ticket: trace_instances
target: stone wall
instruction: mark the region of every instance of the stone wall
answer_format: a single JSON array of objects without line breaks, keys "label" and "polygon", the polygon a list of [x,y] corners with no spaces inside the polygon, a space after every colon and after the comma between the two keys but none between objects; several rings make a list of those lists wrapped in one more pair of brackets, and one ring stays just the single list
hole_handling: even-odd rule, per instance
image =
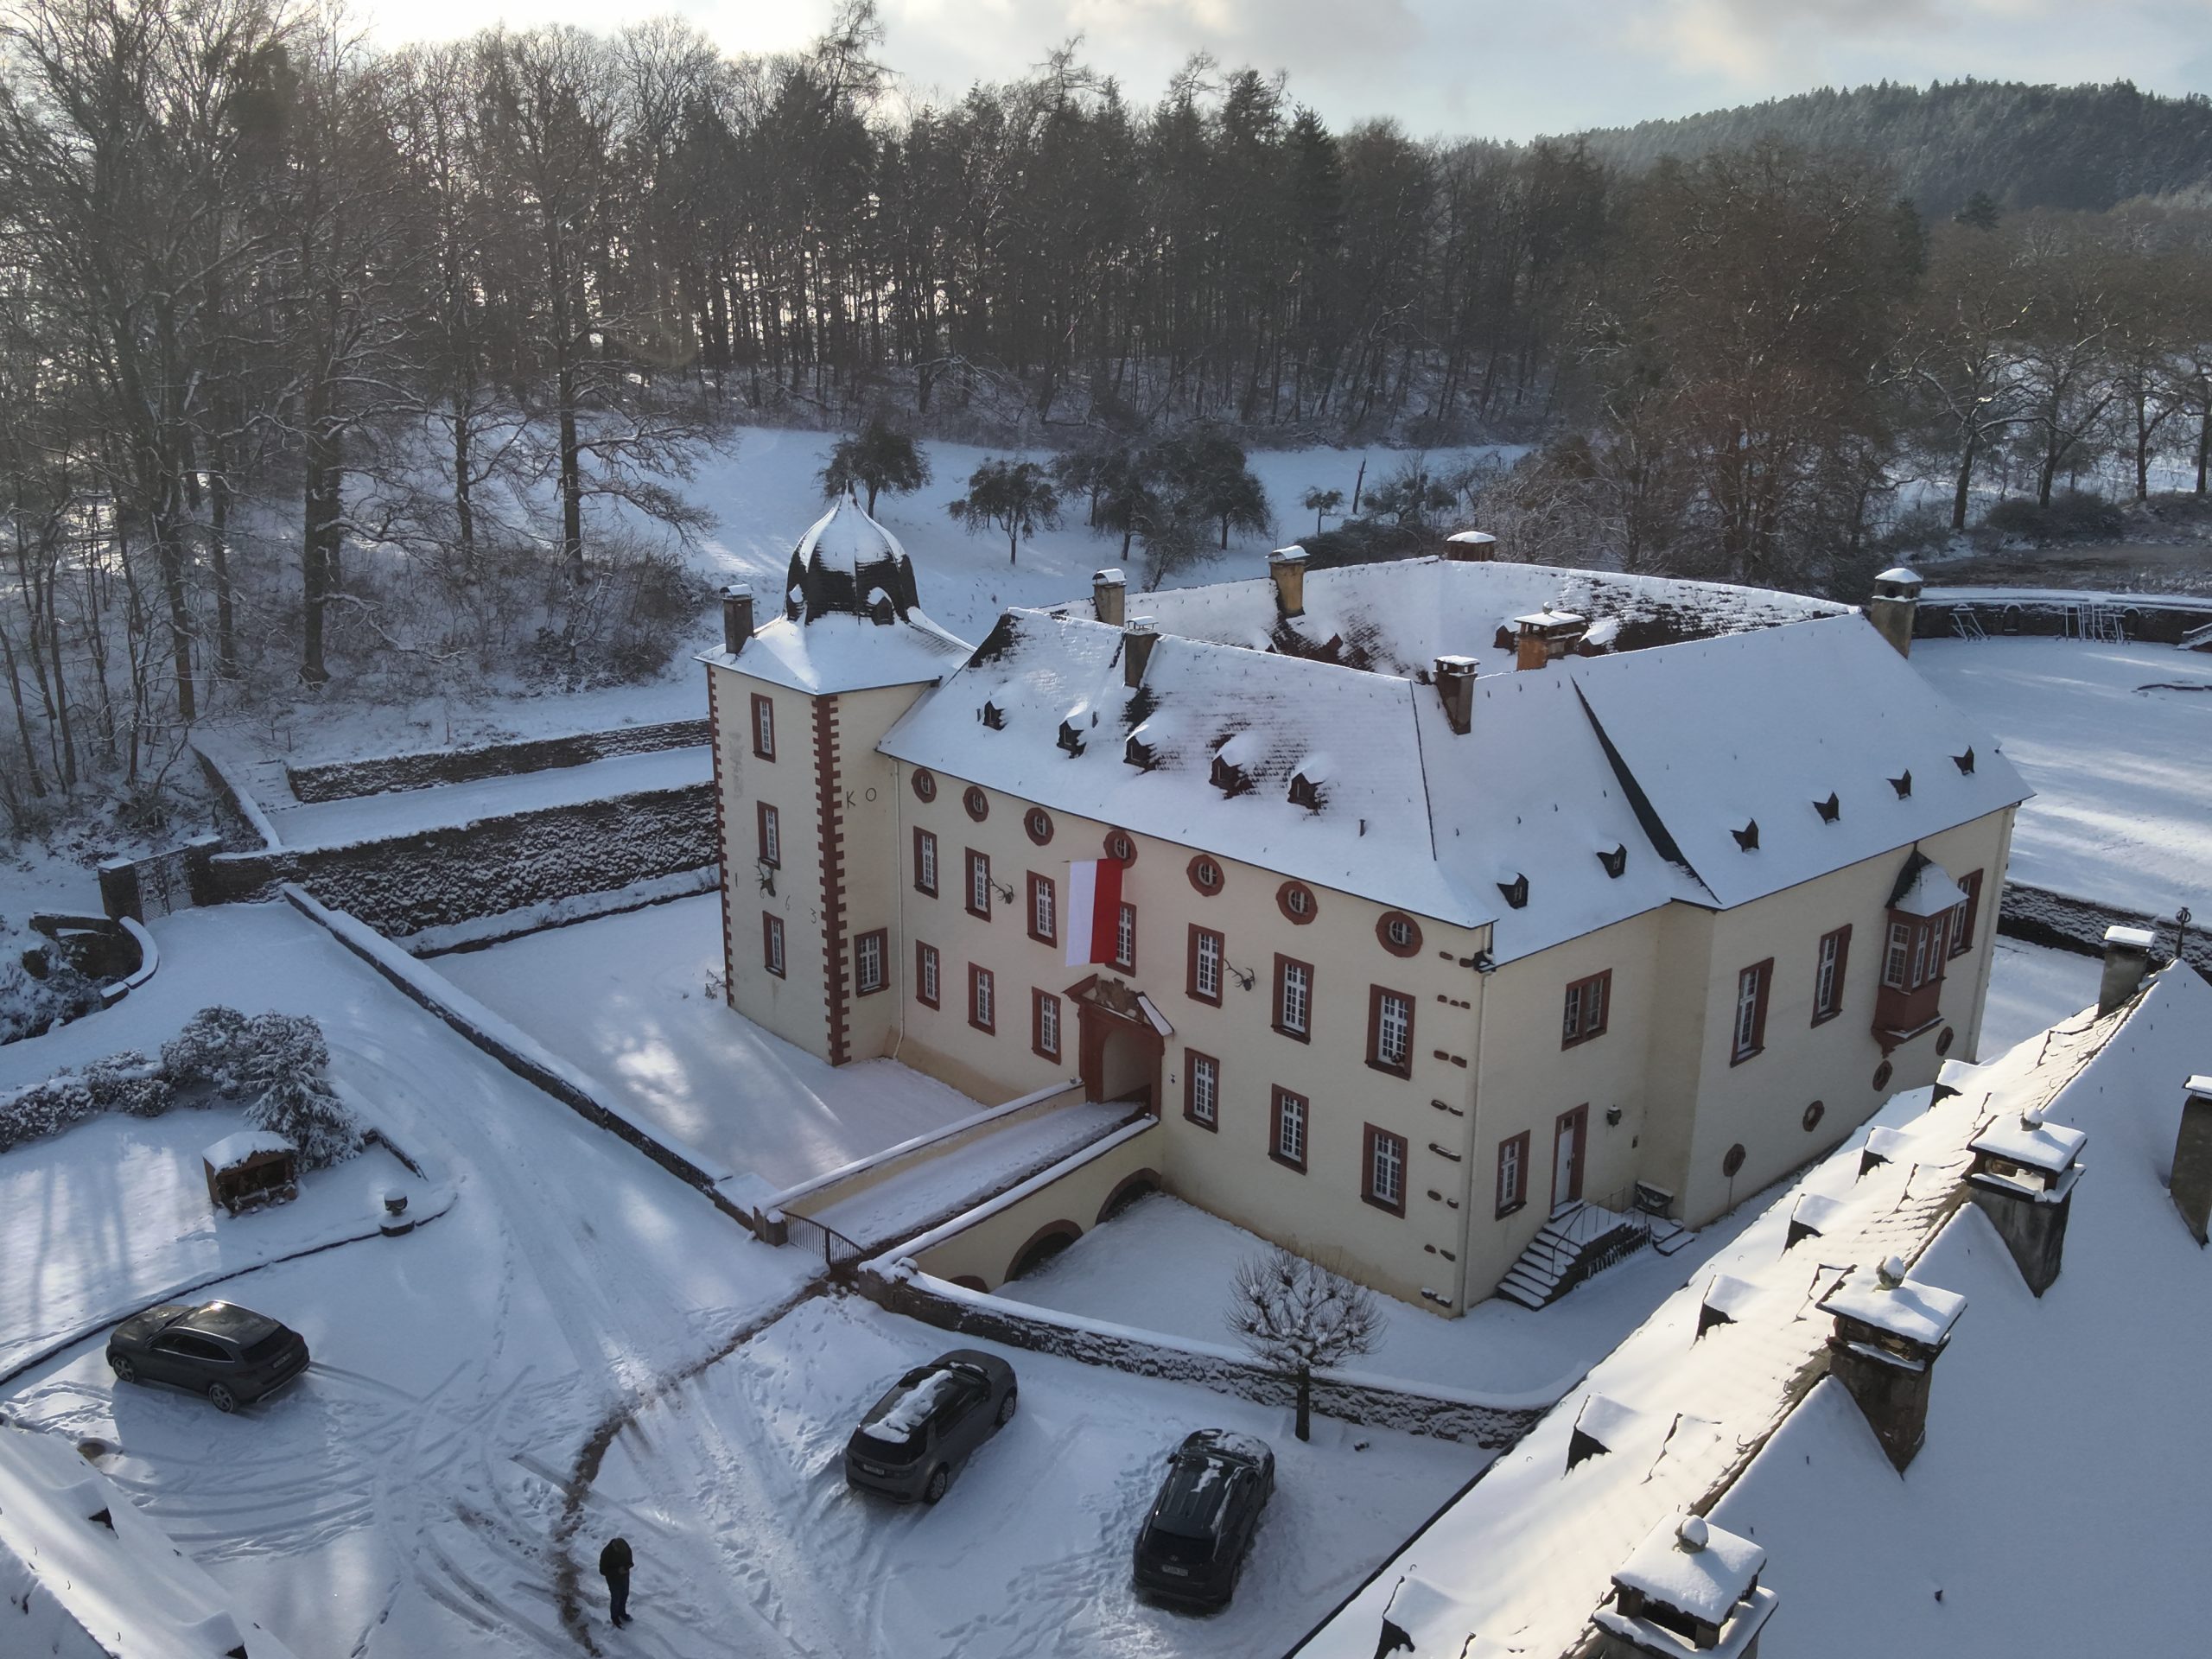
[{"label": "stone wall", "polygon": [[712,741],[708,721],[696,719],[461,748],[421,752],[285,769],[295,796],[302,803],[317,803],[575,766],[617,756],[704,745]]},{"label": "stone wall", "polygon": [[[2075,897],[2018,883],[2006,884],[1999,918],[1999,931],[2009,937],[2091,956],[2103,955],[2105,931],[2111,926],[2152,927],[2159,944],[2154,959],[2160,963],[2171,957],[2175,931],[2172,916],[2153,918],[2136,910]],[[2183,946],[2189,962],[2210,978],[2212,973],[2212,915],[2193,919]]]},{"label": "stone wall", "polygon": [[385,935],[403,936],[577,894],[613,889],[715,862],[712,785],[705,783],[550,808],[347,846],[304,849],[279,849],[217,855],[212,861],[215,902],[272,899],[283,882],[298,882],[325,904],[353,915]]}]

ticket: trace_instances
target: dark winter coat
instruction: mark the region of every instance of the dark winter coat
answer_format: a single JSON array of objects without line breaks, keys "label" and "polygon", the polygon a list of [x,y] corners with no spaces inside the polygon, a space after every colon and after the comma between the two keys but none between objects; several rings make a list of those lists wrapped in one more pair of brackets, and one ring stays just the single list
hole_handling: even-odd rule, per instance
[{"label": "dark winter coat", "polygon": [[626,1540],[619,1536],[611,1540],[603,1548],[599,1560],[599,1569],[603,1577],[611,1580],[619,1577],[626,1578],[632,1568],[632,1553]]}]

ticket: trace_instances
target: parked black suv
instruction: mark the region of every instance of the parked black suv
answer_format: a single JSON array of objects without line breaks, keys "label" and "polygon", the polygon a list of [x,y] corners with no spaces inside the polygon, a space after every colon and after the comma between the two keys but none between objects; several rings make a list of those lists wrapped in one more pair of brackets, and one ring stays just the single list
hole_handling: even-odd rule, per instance
[{"label": "parked black suv", "polygon": [[1140,1592],[1162,1599],[1213,1608],[1227,1605],[1274,1485],[1274,1459],[1271,1448],[1254,1436],[1207,1428],[1190,1433],[1169,1459],[1169,1471],[1138,1535],[1134,1552],[1134,1581]]},{"label": "parked black suv", "polygon": [[310,1361],[307,1345],[301,1335],[276,1321],[231,1303],[219,1301],[200,1306],[162,1305],[134,1316],[118,1326],[106,1344],[108,1363],[119,1381],[170,1383],[205,1395],[218,1410],[226,1413],[272,1394],[305,1370]]},{"label": "parked black suv", "polygon": [[1014,1371],[1003,1359],[976,1351],[959,1350],[908,1372],[873,1406],[849,1441],[844,1465],[849,1484],[906,1501],[938,1502],[967,1456],[1014,1417],[1018,1402]]}]

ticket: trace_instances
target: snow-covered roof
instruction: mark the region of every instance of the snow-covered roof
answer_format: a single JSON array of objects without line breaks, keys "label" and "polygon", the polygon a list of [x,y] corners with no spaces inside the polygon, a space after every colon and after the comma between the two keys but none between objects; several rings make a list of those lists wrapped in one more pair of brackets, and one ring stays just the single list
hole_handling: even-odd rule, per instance
[{"label": "snow-covered roof", "polygon": [[1869,1129],[1865,1139],[1865,1150],[1880,1159],[1895,1161],[1909,1160],[1917,1151],[1917,1141],[1912,1134],[1878,1123]]},{"label": "snow-covered roof", "polygon": [[[55,1434],[0,1423],[0,1548],[17,1558],[38,1580],[45,1592],[105,1651],[123,1659],[217,1659],[242,1649],[256,1659],[292,1659],[290,1649],[239,1611],[229,1594],[68,1442]],[[10,1643],[45,1635],[51,1644],[64,1633],[17,1630]],[[0,1615],[21,1627],[18,1608],[8,1607]]]},{"label": "snow-covered roof", "polygon": [[1921,918],[1936,915],[1967,902],[1965,893],[1942,867],[1916,852],[1891,899],[1890,908]]},{"label": "snow-covered roof", "polygon": [[1918,574],[1909,568],[1900,565],[1891,567],[1879,573],[1876,578],[1877,582],[1906,583],[1918,583],[1923,580]]},{"label": "snow-covered roof", "polygon": [[2153,948],[2156,941],[2155,932],[2149,928],[2114,924],[2106,929],[2103,938],[2105,944],[2145,951]]},{"label": "snow-covered roof", "polygon": [[1904,1272],[1901,1261],[1872,1267],[1860,1266],[1853,1268],[1817,1304],[1822,1311],[1845,1317],[1927,1349],[1941,1348],[1966,1308],[1966,1298],[1955,1293],[1917,1281]]},{"label": "snow-covered roof", "polygon": [[[1529,1656],[1566,1654],[1584,1635],[1619,1565],[1650,1531],[1677,1513],[1698,1510],[1770,1552],[1772,1580],[1804,1632],[1800,1579],[1818,1578],[1838,1610],[1821,1632],[1821,1653],[1961,1650],[1930,1634],[1916,1643],[1872,1643],[1850,1609],[1916,1594],[1946,1631],[1966,1627],[1926,1595],[1931,1571],[1917,1552],[1889,1549],[1878,1525],[1830,1500],[1838,1482],[1879,1496],[1885,1515],[1917,1516],[1931,1456],[1959,1483],[1942,1523],[1910,1520],[1916,1539],[1948,1525],[1947,1546],[1976,1560],[1997,1552],[1981,1541],[1991,1527],[2007,1531],[2007,1573],[2032,1583],[2068,1554],[2053,1526],[2070,1530],[2075,1479],[2088,1477],[2115,1500],[2174,1465],[2173,1435],[2186,1433],[2190,1457],[2212,1456],[2212,1433],[2195,1400],[2212,1361],[2212,1281],[2162,1191],[2177,1109],[2171,1084],[2203,1055],[2212,1024],[2212,986],[2187,969],[2168,968],[2140,1000],[2101,1020],[2086,1014],[1959,1077],[1955,1095],[1918,1090],[1885,1109],[1893,1122],[1910,1116],[1912,1155],[1859,1172],[1860,1140],[1847,1141],[1724,1249],[1297,1650],[1307,1659],[1372,1659],[1382,1612],[1402,1581],[1418,1576],[1442,1592],[1421,1652],[1456,1653],[1469,1633]],[[1864,1421],[1823,1426],[1811,1468],[1777,1436],[1763,1459],[1792,1508],[1744,1510],[1713,1502],[1787,1419],[1833,1328],[1818,1309],[1840,1278],[1871,1279],[1875,1264],[1916,1256],[1902,1292],[1875,1290],[1885,1325],[1900,1323],[1908,1306],[1922,1338],[1955,1335],[1935,1383],[1928,1444],[1904,1484]],[[1981,1125],[2032,1105],[2054,1118],[2088,1115],[2130,1123],[2126,1176],[2106,1128],[2097,1178],[2076,1187],[2064,1272],[2040,1300],[2026,1292],[1993,1228],[1956,1200]],[[2132,1597],[2158,1592],[2172,1607],[2160,1630],[2196,1630],[2195,1570],[2177,1564],[2212,1550],[2212,1518],[2185,1499],[2158,1506],[2159,1527],[2180,1531],[2165,1580],[2129,1573]],[[1960,1374],[1959,1349],[1989,1344],[1994,1328],[2009,1340],[1987,1360],[2012,1408],[2001,1434],[1977,1426],[1984,1403]],[[1775,1541],[1783,1519],[1819,1540],[1850,1538],[1849,1560],[1880,1560],[1879,1589],[1819,1545],[1799,1553]],[[1696,1335],[1713,1273],[1755,1285],[1728,1322]],[[2088,1522],[2103,1557],[2124,1556],[2144,1531],[2140,1512]],[[1608,1450],[1567,1467],[1575,1424],[1601,1395]],[[2067,1418],[2069,1491],[2055,1500],[2050,1462],[2020,1451],[2053,1444],[2054,1413]],[[2082,1420],[2128,1448],[2112,1467],[2094,1471],[2077,1455]],[[2018,1626],[2001,1619],[1974,1626],[1974,1659],[2013,1652]],[[1986,1492],[1992,1459],[2017,1465],[2023,1489],[1999,1516]],[[1787,1248],[1789,1218],[1814,1197],[1827,1201],[1819,1238]],[[2072,1343],[2054,1309],[2124,1334],[2112,1345]],[[2163,1403],[2128,1424],[2110,1395],[2114,1383]],[[2101,1597],[2082,1621],[2094,1632],[2127,1598]],[[2154,1289],[2140,1279],[2150,1235],[2162,1275]],[[1826,1382],[1810,1397],[1857,1408]],[[2112,1644],[2092,1638],[2050,1649],[2084,1652]],[[1982,1313],[1957,1324],[1968,1289]],[[1945,1434],[1962,1435],[1961,1456],[1943,1454]]]},{"label": "snow-covered roof", "polygon": [[2212,1099],[2212,1074],[2195,1074],[2188,1077],[2184,1085],[2187,1094]]},{"label": "snow-covered roof", "polygon": [[280,1134],[266,1130],[250,1129],[238,1131],[203,1149],[202,1159],[210,1168],[220,1171],[239,1166],[256,1157],[272,1153],[292,1153],[297,1151],[293,1142]]},{"label": "snow-covered roof", "polygon": [[1694,1619],[1717,1625],[1726,1623],[1735,1604],[1748,1595],[1768,1556],[1755,1541],[1713,1526],[1694,1515],[1675,1514],[1657,1523],[1613,1574],[1614,1580]]}]

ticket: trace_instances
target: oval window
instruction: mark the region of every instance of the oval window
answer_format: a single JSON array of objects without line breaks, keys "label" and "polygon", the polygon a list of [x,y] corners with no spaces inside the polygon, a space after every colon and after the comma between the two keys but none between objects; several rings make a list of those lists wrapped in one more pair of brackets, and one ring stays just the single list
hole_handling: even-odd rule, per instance
[{"label": "oval window", "polygon": [[1955,1028],[1946,1027],[1940,1034],[1936,1045],[1936,1052],[1940,1056],[1948,1055],[1955,1039]]},{"label": "oval window", "polygon": [[1409,916],[1399,911],[1385,912],[1377,923],[1377,938],[1383,948],[1395,956],[1407,958],[1413,956],[1421,949],[1422,937],[1418,924]]},{"label": "oval window", "polygon": [[970,785],[965,791],[963,798],[964,809],[969,816],[976,822],[982,822],[988,817],[989,804],[987,795],[979,786]]},{"label": "oval window", "polygon": [[1052,838],[1054,829],[1053,822],[1047,811],[1040,807],[1033,807],[1024,816],[1024,825],[1026,832],[1033,843],[1041,846],[1047,844]]},{"label": "oval window", "polygon": [[1313,891],[1303,883],[1290,881],[1281,884],[1277,895],[1279,907],[1284,915],[1295,925],[1305,925],[1313,921],[1318,912],[1318,904]]},{"label": "oval window", "polygon": [[1873,1075],[1872,1086],[1877,1091],[1887,1088],[1893,1076],[1893,1067],[1891,1062],[1885,1059],[1878,1065]]},{"label": "oval window", "polygon": [[1802,1114],[1801,1121],[1803,1128],[1808,1134],[1816,1129],[1824,1116],[1825,1111],[1824,1103],[1816,1099],[1808,1104]]},{"label": "oval window", "polygon": [[938,789],[937,781],[933,773],[926,768],[917,768],[911,778],[912,788],[917,798],[925,803],[931,802],[936,798]]},{"label": "oval window", "polygon": [[1136,856],[1136,847],[1133,836],[1124,830],[1116,829],[1108,831],[1103,844],[1105,854],[1126,867],[1135,864]]},{"label": "oval window", "polygon": [[1224,886],[1224,875],[1217,861],[1204,854],[1192,858],[1188,868],[1188,874],[1192,886],[1202,894],[1211,896],[1219,893]]},{"label": "oval window", "polygon": [[1724,1155],[1721,1165],[1724,1176],[1732,1179],[1741,1171],[1746,1158],[1746,1149],[1740,1142],[1732,1146]]}]

